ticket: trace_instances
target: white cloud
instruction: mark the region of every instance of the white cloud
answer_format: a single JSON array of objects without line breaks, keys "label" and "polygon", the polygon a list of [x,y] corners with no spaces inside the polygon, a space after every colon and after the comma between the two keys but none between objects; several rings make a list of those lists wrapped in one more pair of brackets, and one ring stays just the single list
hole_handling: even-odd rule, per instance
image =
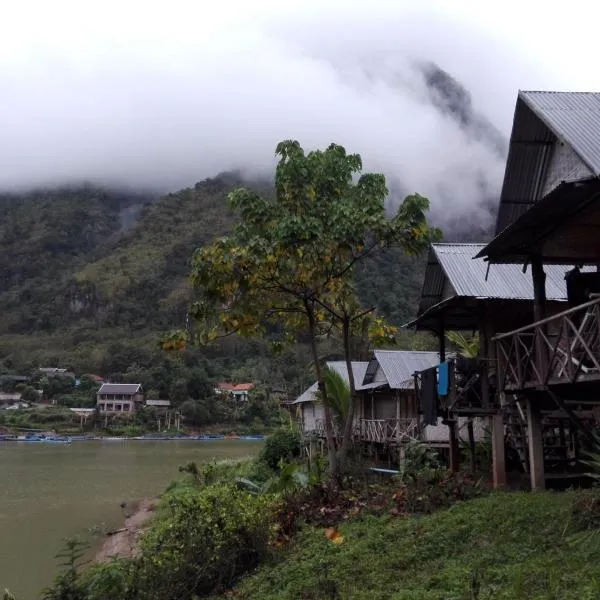
[{"label": "white cloud", "polygon": [[381,170],[408,189],[429,195],[435,208],[453,201],[454,212],[478,216],[482,177],[490,190],[498,190],[504,163],[489,147],[468,137],[455,123],[430,106],[413,60],[433,60],[461,81],[472,94],[475,108],[508,136],[517,88],[594,88],[594,83],[582,57],[576,63],[573,56],[586,51],[593,18],[573,20],[578,32],[568,28],[568,17],[538,2],[475,3],[464,0],[423,2],[416,11],[408,2],[351,2],[306,0],[302,3],[222,1],[217,3],[186,2],[73,2],[14,2],[0,25],[0,187],[24,186],[83,179],[169,189],[190,185],[221,170],[242,167],[263,171],[273,164],[273,148],[280,139],[294,137],[306,147],[325,146],[333,140],[362,155],[367,168]]}]

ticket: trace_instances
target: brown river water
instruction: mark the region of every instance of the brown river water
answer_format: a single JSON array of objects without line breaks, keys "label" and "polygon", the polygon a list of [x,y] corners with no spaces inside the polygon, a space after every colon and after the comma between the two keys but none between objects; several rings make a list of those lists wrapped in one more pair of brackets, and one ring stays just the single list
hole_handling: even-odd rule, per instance
[{"label": "brown river water", "polygon": [[200,464],[216,459],[255,456],[263,442],[228,440],[213,441],[94,441],[74,442],[70,445],[37,443],[0,442],[0,596],[6,587],[20,600],[34,600],[40,597],[40,591],[52,581],[58,570],[55,555],[61,551],[65,537],[78,536],[99,544],[98,531],[117,526],[124,520],[120,503],[158,495],[173,480],[181,476],[177,467],[193,460]]}]

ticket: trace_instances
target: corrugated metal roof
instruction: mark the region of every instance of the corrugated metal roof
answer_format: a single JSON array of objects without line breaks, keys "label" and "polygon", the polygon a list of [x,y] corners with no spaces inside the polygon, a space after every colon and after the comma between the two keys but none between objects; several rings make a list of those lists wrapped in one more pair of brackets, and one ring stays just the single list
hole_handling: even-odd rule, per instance
[{"label": "corrugated metal roof", "polygon": [[520,95],[529,106],[556,136],[571,146],[596,177],[600,176],[600,93],[584,92],[569,92],[523,91]]},{"label": "corrugated metal roof", "polygon": [[170,404],[170,400],[156,399],[147,399],[144,403],[148,406],[169,407],[171,403]]},{"label": "corrugated metal roof", "polygon": [[[530,271],[523,272],[522,266],[517,264],[488,264],[483,258],[473,259],[475,255],[485,248],[486,244],[462,243],[464,244],[431,244],[419,307],[419,315],[423,314],[426,310],[452,295],[480,299],[500,299],[533,300],[533,285]],[[566,284],[564,278],[566,272],[573,267],[570,266],[545,265],[546,279],[546,294],[548,300],[563,301],[567,299]],[[448,289],[447,283],[453,288]]]},{"label": "corrugated metal roof", "polygon": [[509,149],[496,226],[497,235],[540,199],[547,168],[550,161],[555,143],[559,140],[569,145],[595,177],[600,175],[600,94],[588,92],[566,92],[520,91],[517,99]]},{"label": "corrugated metal roof", "polygon": [[[357,391],[363,389],[362,383],[364,379],[365,373],[367,368],[368,362],[364,361],[352,361],[352,366],[355,383],[355,387]],[[292,404],[296,404],[306,402],[313,402],[315,399],[315,395],[318,389],[318,385],[316,381],[296,399]],[[348,384],[349,382],[348,373],[345,361],[327,361],[327,366],[338,372],[344,379]]]},{"label": "corrugated metal roof", "polygon": [[439,356],[438,352],[420,351],[388,350],[374,350],[374,357],[379,364],[387,380],[389,387],[393,389],[414,389],[414,373],[439,364]]},{"label": "corrugated metal roof", "polygon": [[125,384],[107,383],[103,383],[98,392],[100,394],[116,394],[133,395],[141,391],[142,389],[140,384]]}]

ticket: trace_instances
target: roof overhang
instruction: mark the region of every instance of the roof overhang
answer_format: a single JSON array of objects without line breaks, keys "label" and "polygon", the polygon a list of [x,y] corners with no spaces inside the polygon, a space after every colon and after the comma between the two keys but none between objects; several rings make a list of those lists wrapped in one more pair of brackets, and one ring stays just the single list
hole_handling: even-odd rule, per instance
[{"label": "roof overhang", "polygon": [[[597,244],[590,248],[589,256],[581,255],[581,249],[571,250],[563,244],[561,249],[544,248],[547,240],[557,234],[585,210],[600,200],[600,180],[596,178],[589,178],[582,180],[562,183],[499,234],[473,258],[484,258],[492,263],[511,263],[526,264],[534,256],[539,256],[546,264],[593,264],[598,262]],[[596,239],[600,239],[600,226],[596,234]]]}]

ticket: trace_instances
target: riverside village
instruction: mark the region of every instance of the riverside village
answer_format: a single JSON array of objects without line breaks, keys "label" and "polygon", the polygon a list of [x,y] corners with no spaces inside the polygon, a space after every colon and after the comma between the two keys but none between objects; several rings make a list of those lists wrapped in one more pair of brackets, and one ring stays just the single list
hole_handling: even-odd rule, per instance
[{"label": "riverside village", "polygon": [[[600,361],[600,93],[518,91],[501,190],[495,201],[495,230],[482,240],[450,241],[428,221],[428,201],[418,194],[408,196],[392,216],[386,210],[387,187],[379,175],[361,173],[361,161],[336,144],[315,152],[289,140],[278,145],[275,195],[242,185],[226,189],[213,181],[206,188],[228,198],[236,217],[223,238],[206,237],[186,260],[191,271],[184,328],[175,320],[153,331],[151,367],[145,368],[142,350],[114,368],[121,345],[110,346],[95,374],[85,374],[96,365],[82,362],[10,368],[7,353],[0,374],[0,451],[18,483],[27,468],[36,473],[37,503],[48,503],[59,532],[42,555],[25,553],[19,532],[40,526],[33,511],[28,524],[6,530],[12,543],[2,550],[18,557],[0,571],[6,599],[158,600],[203,598],[276,599],[600,599]],[[366,303],[361,288],[390,252],[394,262],[420,275],[411,317],[394,327],[380,306]],[[72,523],[54,495],[51,461],[68,463],[72,478],[55,479],[87,500],[87,509]],[[25,562],[39,560],[44,591],[36,597],[26,583]],[[110,464],[127,471],[131,480],[115,497],[105,472]],[[28,505],[25,498],[3,496],[3,503]]]}]

